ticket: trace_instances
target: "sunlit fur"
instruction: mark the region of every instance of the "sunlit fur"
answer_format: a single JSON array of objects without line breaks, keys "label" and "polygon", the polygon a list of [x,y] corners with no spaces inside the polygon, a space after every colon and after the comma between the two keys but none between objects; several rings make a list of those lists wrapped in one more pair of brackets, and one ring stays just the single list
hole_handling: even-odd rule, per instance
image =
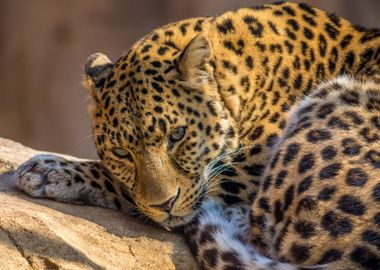
[{"label": "sunlit fur", "polygon": [[[94,84],[94,75],[87,74],[88,87],[94,100],[93,113],[93,126],[96,146],[100,157],[110,172],[118,181],[115,185],[117,190],[127,190],[142,213],[166,227],[172,227],[188,222],[194,215],[202,199],[206,196],[219,198],[227,204],[251,200],[257,192],[260,176],[272,150],[273,144],[286,124],[285,113],[298,99],[319,81],[331,78],[342,72],[354,73],[365,59],[354,55],[353,63],[347,68],[348,53],[363,54],[379,41],[372,37],[361,47],[361,38],[366,32],[354,27],[347,21],[319,10],[292,3],[285,3],[258,9],[241,9],[235,12],[228,12],[216,18],[194,18],[167,25],[152,32],[139,41],[105,73],[104,81],[98,85]],[[168,139],[172,131],[179,126],[187,127],[185,139],[171,145]],[[179,196],[169,214],[157,207],[176,195],[180,188]],[[317,22],[335,27],[329,29],[313,25],[314,20],[304,21],[306,11],[319,18]],[[116,147],[129,151],[128,158],[115,156],[112,150]],[[344,51],[340,51],[342,39],[345,35],[350,37],[344,45]],[[234,193],[220,186],[230,187],[234,182],[238,186],[232,189]],[[298,29],[302,29],[302,39],[291,36],[297,34]],[[325,48],[321,48],[321,35],[326,41]],[[233,156],[227,154],[236,152],[240,148],[242,152]],[[223,156],[220,163],[214,162]]]}]

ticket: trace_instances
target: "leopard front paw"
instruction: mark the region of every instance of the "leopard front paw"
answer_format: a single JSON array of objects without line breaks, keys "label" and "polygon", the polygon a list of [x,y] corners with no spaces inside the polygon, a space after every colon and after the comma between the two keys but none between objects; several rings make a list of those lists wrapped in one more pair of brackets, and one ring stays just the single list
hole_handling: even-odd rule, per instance
[{"label": "leopard front paw", "polygon": [[52,184],[52,179],[56,178],[57,174],[62,174],[61,177],[65,177],[64,172],[59,171],[60,166],[60,162],[64,162],[64,159],[56,156],[48,155],[41,154],[33,157],[22,164],[18,167],[15,173],[16,179],[16,183],[19,189],[20,189],[29,195],[33,197],[47,197],[46,191],[46,187]]}]

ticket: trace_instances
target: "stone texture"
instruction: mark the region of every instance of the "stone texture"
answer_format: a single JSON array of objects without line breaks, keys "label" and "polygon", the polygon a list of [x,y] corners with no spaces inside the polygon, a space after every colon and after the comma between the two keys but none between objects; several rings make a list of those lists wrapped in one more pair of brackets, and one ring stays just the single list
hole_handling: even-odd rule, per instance
[{"label": "stone texture", "polygon": [[197,269],[195,262],[181,236],[142,223],[119,212],[90,206],[64,204],[49,200],[31,198],[16,189],[12,169],[33,155],[40,153],[15,142],[0,138],[0,269],[145,269]]}]

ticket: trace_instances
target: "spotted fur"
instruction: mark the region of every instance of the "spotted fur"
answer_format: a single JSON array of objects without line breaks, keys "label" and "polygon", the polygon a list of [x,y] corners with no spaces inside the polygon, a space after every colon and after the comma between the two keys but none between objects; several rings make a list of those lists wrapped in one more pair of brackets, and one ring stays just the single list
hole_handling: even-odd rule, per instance
[{"label": "spotted fur", "polygon": [[[266,232],[257,229],[262,225],[259,212],[273,213],[272,200],[279,200],[278,196],[288,196],[281,199],[281,207],[290,210],[298,187],[288,187],[288,179],[291,174],[319,173],[322,162],[315,151],[305,152],[306,147],[292,145],[284,157],[283,166],[296,166],[291,170],[280,170],[274,175],[276,160],[282,153],[279,149],[296,137],[299,143],[320,145],[324,138],[333,136],[330,131],[311,129],[315,121],[306,112],[301,120],[292,116],[295,104],[313,99],[326,106],[315,105],[319,115],[339,112],[324,102],[329,90],[335,93],[333,87],[327,88],[326,92],[313,90],[322,82],[344,75],[351,77],[357,76],[362,70],[380,63],[380,32],[353,25],[345,19],[301,3],[282,2],[228,12],[217,17],[194,18],[173,23],[157,29],[140,40],[114,64],[103,53],[89,56],[85,70],[85,81],[93,100],[93,134],[101,162],[63,161],[55,157],[37,157],[23,165],[17,172],[19,187],[29,194],[77,203],[85,203],[123,209],[127,203],[164,227],[170,228],[186,224],[194,218],[205,198],[211,198],[224,205],[246,204],[251,202],[261,211],[253,211],[252,235],[252,242],[263,256],[274,256],[267,247],[270,242],[264,239]],[[273,258],[283,261],[292,261],[298,264],[314,264],[318,253],[304,260],[298,260],[284,248],[285,253]],[[350,129],[349,116],[337,115],[330,123],[329,129]],[[338,106],[358,105],[358,91],[345,93]],[[369,145],[376,143],[377,136],[371,128],[362,131]],[[356,144],[347,139],[343,148],[354,152]],[[287,187],[285,195],[276,189],[276,185]],[[300,153],[304,153],[298,165],[292,165]],[[326,148],[324,155],[329,156],[333,152]],[[72,188],[72,182],[83,188]],[[271,195],[263,195],[263,188]],[[341,169],[332,167],[327,172]],[[376,101],[369,106],[377,107]]]},{"label": "spotted fur", "polygon": [[[376,74],[369,73],[371,77],[359,75],[360,79],[340,77],[321,84],[313,94],[300,101],[290,113],[285,130],[274,149],[272,157],[264,173],[257,196],[250,205],[233,206],[224,210],[220,203],[211,201],[205,202],[197,219],[187,226],[185,233],[192,251],[200,263],[201,269],[380,269],[379,241],[380,237],[380,214],[378,205],[380,201],[380,124],[380,66],[376,66]],[[235,258],[230,261],[230,255]]]}]

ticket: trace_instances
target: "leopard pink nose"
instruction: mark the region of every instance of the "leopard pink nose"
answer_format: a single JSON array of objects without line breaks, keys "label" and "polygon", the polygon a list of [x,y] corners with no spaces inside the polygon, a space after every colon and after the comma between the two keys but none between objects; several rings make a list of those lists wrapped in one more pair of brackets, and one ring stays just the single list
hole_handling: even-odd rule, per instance
[{"label": "leopard pink nose", "polygon": [[179,196],[179,189],[177,193],[177,194],[166,201],[164,203],[156,205],[150,205],[150,206],[158,209],[167,213],[170,213],[174,205],[174,204]]}]

